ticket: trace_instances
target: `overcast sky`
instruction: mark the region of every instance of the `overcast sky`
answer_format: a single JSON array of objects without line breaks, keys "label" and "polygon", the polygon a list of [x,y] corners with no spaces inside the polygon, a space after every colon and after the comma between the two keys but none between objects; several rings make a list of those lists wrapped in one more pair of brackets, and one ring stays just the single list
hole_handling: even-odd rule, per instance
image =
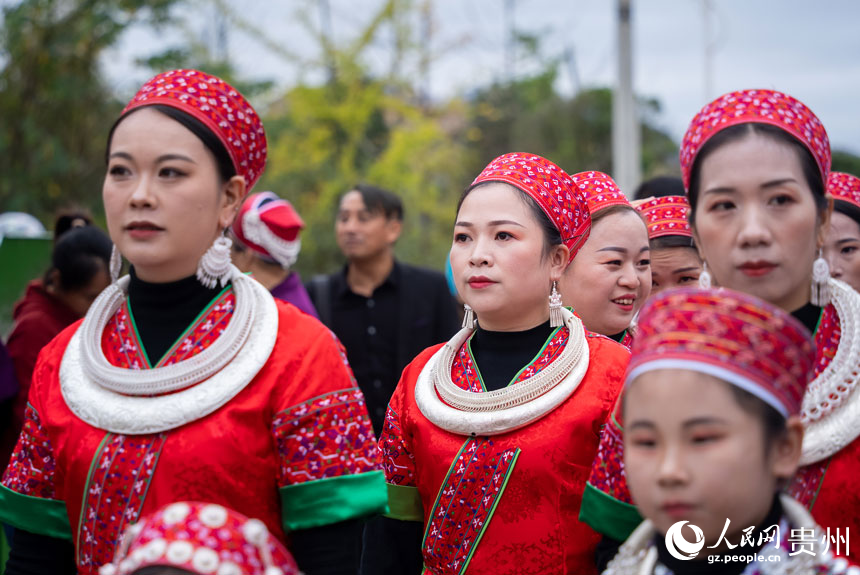
[{"label": "overcast sky", "polygon": [[[834,148],[860,152],[860,0],[711,0],[712,57],[712,93],[706,95],[705,62],[705,32],[703,0],[633,0],[634,85],[638,94],[658,99],[664,107],[657,120],[678,142],[692,116],[708,101],[725,92],[745,88],[775,88],[794,95],[812,108],[825,124]],[[436,0],[432,2],[434,28],[431,45],[438,54],[431,68],[430,91],[436,100],[466,93],[506,75],[504,52],[506,37],[505,0]],[[616,58],[616,0],[515,0],[514,20],[518,30],[540,35],[544,55],[553,56],[572,51],[581,87],[609,86],[615,82]],[[316,5],[309,0],[243,0],[231,4],[241,7],[242,16],[292,52],[312,58],[315,45],[295,20],[297,8]],[[297,81],[297,66],[278,56],[245,31],[228,28],[228,53],[243,77],[272,79],[284,87]],[[133,58],[153,51],[154,42],[165,43],[165,38],[133,30],[106,59],[106,67],[120,93],[129,95],[148,75],[132,66]],[[382,0],[329,0],[334,39],[353,38],[380,6]],[[391,38],[381,34],[369,55],[370,65],[379,70],[388,70]],[[213,16],[207,8],[194,20],[198,33],[211,36]],[[557,88],[567,93],[575,88],[570,66],[564,66]],[[318,22],[316,8],[309,13]]]}]

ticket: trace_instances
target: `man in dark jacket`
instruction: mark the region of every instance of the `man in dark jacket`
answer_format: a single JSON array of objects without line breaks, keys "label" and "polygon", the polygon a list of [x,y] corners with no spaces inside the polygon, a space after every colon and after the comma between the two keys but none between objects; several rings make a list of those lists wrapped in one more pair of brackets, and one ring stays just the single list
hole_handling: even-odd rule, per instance
[{"label": "man in dark jacket", "polygon": [[449,339],[457,330],[457,313],[444,276],[440,273],[395,261],[393,248],[402,230],[403,208],[400,198],[391,192],[371,186],[358,185],[341,197],[335,227],[337,242],[348,262],[342,269],[330,275],[314,277],[308,285],[308,290],[321,319],[338,337],[346,348],[348,359],[367,402],[368,409],[377,437],[381,433],[387,405],[404,367],[423,349]]}]

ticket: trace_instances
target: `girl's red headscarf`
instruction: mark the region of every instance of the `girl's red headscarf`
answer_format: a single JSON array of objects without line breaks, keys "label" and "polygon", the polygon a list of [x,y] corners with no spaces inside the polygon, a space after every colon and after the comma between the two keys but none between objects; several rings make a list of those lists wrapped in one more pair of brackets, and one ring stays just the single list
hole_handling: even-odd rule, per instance
[{"label": "girl's red headscarf", "polygon": [[584,197],[574,185],[570,176],[554,163],[540,156],[522,153],[509,153],[494,159],[474,180],[471,187],[488,182],[502,182],[510,184],[528,195],[535,200],[559,231],[564,245],[569,249],[571,262],[590,234],[591,217]]},{"label": "girl's red headscarf", "polygon": [[808,149],[814,158],[825,182],[831,166],[831,153],[829,139],[822,123],[808,107],[791,96],[772,90],[743,90],[724,95],[705,106],[693,119],[682,141],[680,152],[681,170],[685,188],[689,194],[691,172],[695,159],[705,143],[713,136],[728,127],[748,123],[760,123],[773,125],[792,135]]},{"label": "girl's red headscarf", "polygon": [[122,115],[140,107],[152,105],[170,106],[188,114],[200,121],[216,135],[229,154],[237,174],[245,178],[247,189],[251,189],[263,173],[267,154],[267,142],[262,123],[254,109],[238,91],[219,78],[196,70],[180,69],[160,74],[147,81],[124,109]]}]

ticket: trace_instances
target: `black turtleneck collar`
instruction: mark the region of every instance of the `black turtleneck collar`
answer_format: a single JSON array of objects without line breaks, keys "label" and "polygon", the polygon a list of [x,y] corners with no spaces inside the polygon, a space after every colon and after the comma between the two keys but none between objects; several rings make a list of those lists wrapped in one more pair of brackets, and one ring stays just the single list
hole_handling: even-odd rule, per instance
[{"label": "black turtleneck collar", "polygon": [[200,283],[194,275],[173,282],[161,283],[149,283],[138,278],[132,266],[130,270],[130,281],[128,291],[128,301],[141,342],[151,365],[155,365],[196,318],[221,291],[221,287],[207,288]]},{"label": "black turtleneck collar", "polygon": [[627,330],[623,331],[613,335],[607,336],[611,339],[619,343],[621,343],[625,336],[627,332]]},{"label": "black turtleneck collar", "polygon": [[809,303],[800,308],[790,313],[806,327],[814,335],[818,326],[822,312],[822,308]]},{"label": "black turtleneck collar", "polygon": [[506,387],[517,374],[535,358],[555,329],[547,322],[528,330],[516,332],[506,332],[488,331],[478,327],[470,341],[470,346],[474,360],[477,365],[486,389],[492,391]]},{"label": "black turtleneck collar", "polygon": [[[710,563],[702,552],[697,559],[685,561],[677,559],[668,553],[665,543],[665,535],[656,534],[654,539],[654,543],[657,549],[659,562],[669,569],[675,575],[741,575],[749,563],[733,561],[728,563],[718,562]],[[778,493],[774,498],[772,506],[767,515],[754,532],[756,537],[764,530],[780,522],[783,512]],[[750,555],[758,552],[766,543],[753,548],[739,547],[719,553],[718,556],[737,555]],[[740,541],[729,541],[737,545]]]}]

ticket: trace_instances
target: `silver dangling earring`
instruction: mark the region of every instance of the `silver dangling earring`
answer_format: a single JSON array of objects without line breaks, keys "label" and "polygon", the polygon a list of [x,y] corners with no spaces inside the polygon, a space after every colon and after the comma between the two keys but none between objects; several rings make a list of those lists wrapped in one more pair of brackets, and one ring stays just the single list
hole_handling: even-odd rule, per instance
[{"label": "silver dangling earring", "polygon": [[196,276],[202,285],[210,289],[215,287],[220,283],[221,287],[226,286],[232,275],[232,264],[230,251],[232,244],[232,240],[225,235],[221,235],[214,241],[212,245],[201,258],[198,265]]},{"label": "silver dangling earring", "polygon": [[703,269],[699,276],[698,283],[699,287],[703,289],[710,289],[712,286],[712,277],[708,270],[707,263],[703,261]]},{"label": "silver dangling earring", "polygon": [[564,322],[562,311],[563,308],[561,295],[557,290],[557,282],[553,281],[551,294],[549,295],[550,327],[560,327]]},{"label": "silver dangling earring", "polygon": [[819,307],[826,307],[830,302],[830,271],[828,263],[822,256],[822,250],[819,248],[818,258],[813,262],[812,285],[810,303]]},{"label": "silver dangling earring", "polygon": [[116,283],[122,270],[122,257],[116,245],[114,243],[112,250],[109,266],[109,271],[112,283]]},{"label": "silver dangling earring", "polygon": [[476,321],[475,314],[473,310],[468,304],[464,304],[464,309],[465,311],[462,324],[462,327],[470,330],[474,330],[476,326]]}]

